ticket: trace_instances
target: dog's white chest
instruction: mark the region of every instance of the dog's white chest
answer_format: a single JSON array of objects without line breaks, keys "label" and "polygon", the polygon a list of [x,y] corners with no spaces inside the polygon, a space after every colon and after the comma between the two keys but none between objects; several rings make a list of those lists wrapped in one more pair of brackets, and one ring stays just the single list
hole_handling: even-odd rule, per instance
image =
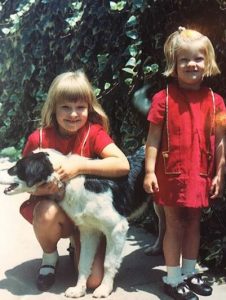
[{"label": "dog's white chest", "polygon": [[85,176],[80,176],[71,180],[69,185],[66,187],[66,191],[64,199],[60,204],[60,205],[67,214],[78,227],[83,226],[87,227],[91,227],[100,229],[104,225],[109,225],[113,222],[120,221],[121,217],[114,208],[112,204],[112,194],[110,190],[106,192],[102,193],[96,193],[85,189],[84,182],[85,184]]}]

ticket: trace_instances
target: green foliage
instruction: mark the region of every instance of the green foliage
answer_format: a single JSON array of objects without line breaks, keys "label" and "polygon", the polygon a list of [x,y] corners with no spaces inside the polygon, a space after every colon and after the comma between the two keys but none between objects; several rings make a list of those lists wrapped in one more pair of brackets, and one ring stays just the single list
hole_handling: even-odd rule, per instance
[{"label": "green foliage", "polygon": [[[226,66],[226,49],[225,45],[226,37],[226,2],[222,0],[131,0],[122,1],[64,0],[59,1],[51,0],[8,0],[0,3],[0,38],[1,42],[0,55],[0,149],[6,148],[6,152],[14,153],[14,149],[22,149],[26,137],[39,125],[40,110],[45,100],[50,83],[56,75],[62,72],[81,68],[85,71],[95,87],[95,92],[110,118],[112,134],[118,145],[128,154],[135,150],[138,146],[144,142],[147,132],[147,123],[141,110],[141,114],[132,104],[132,98],[135,92],[145,85],[150,86],[147,92],[149,97],[165,85],[165,81],[161,74],[164,69],[163,44],[167,36],[181,26],[185,26],[198,29],[209,36],[215,46],[218,61],[222,72],[221,76],[211,79],[211,85],[213,89],[225,96]],[[211,255],[207,254],[207,259],[213,261],[221,257],[216,249]],[[214,243],[214,247],[220,245],[218,249],[225,250],[225,242],[220,236],[221,243]],[[226,216],[226,208],[222,208]],[[207,243],[205,249],[211,246]],[[216,233],[214,228],[212,236]],[[222,233],[222,228],[217,227]]]}]

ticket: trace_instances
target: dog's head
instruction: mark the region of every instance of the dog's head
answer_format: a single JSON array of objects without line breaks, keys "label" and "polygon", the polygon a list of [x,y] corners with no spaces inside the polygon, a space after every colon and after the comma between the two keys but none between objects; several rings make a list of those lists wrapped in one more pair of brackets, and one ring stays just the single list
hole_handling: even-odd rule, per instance
[{"label": "dog's head", "polygon": [[4,194],[10,195],[25,192],[34,192],[38,186],[44,183],[49,181],[49,177],[54,173],[53,167],[48,157],[48,154],[44,152],[40,152],[38,153],[33,153],[17,161],[15,165],[8,170],[7,180],[4,182],[4,179],[0,180],[4,184],[9,184],[11,185],[4,190]]}]

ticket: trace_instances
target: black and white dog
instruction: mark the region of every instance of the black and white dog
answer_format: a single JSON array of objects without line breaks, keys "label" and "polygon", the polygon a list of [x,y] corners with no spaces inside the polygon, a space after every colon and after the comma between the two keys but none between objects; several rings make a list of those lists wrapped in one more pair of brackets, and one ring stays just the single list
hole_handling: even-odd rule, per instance
[{"label": "black and white dog", "polygon": [[[78,298],[86,294],[86,281],[90,274],[92,264],[101,233],[105,234],[107,243],[104,265],[104,276],[101,284],[93,293],[93,297],[107,297],[112,291],[114,278],[120,266],[122,258],[122,252],[126,238],[128,227],[128,222],[141,214],[148,205],[149,195],[145,193],[143,189],[144,169],[144,147],[140,147],[134,155],[128,157],[130,164],[131,170],[128,176],[118,178],[110,179],[99,177],[83,175],[78,176],[68,181],[65,187],[65,197],[58,203],[62,208],[80,229],[81,249],[79,267],[79,274],[76,286],[68,288],[64,294],[68,297]],[[5,184],[11,184],[4,191],[6,195],[11,195],[23,192],[33,192],[41,184],[52,181],[58,182],[60,187],[61,183],[59,180],[58,175],[54,170],[58,165],[62,165],[64,160],[69,158],[52,149],[35,150],[36,151],[30,155],[21,159],[12,167],[3,174],[4,170],[0,174],[0,183]]]}]

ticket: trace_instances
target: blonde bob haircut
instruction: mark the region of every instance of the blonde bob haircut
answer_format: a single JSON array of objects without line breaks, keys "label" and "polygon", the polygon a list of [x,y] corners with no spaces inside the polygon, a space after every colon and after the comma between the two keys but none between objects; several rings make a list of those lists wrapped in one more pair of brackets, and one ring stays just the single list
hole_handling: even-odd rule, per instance
[{"label": "blonde bob haircut", "polygon": [[179,27],[178,30],[171,34],[167,39],[164,45],[164,52],[166,60],[166,67],[163,75],[167,76],[176,76],[176,70],[177,54],[180,50],[185,44],[190,44],[196,41],[200,42],[200,50],[202,50],[205,56],[205,65],[204,76],[208,77],[216,75],[220,73],[220,71],[217,65],[215,56],[215,52],[212,44],[208,37],[195,30],[187,29],[183,27]]},{"label": "blonde bob haircut", "polygon": [[109,122],[108,118],[100,104],[98,103],[94,93],[91,85],[85,74],[81,71],[76,71],[74,72],[66,72],[59,75],[55,78],[50,86],[47,97],[47,99],[42,109],[41,114],[41,126],[43,127],[56,126],[56,105],[61,102],[68,101],[75,102],[79,100],[84,100],[88,105],[88,120],[93,123],[97,123],[103,126],[106,131],[109,132]]}]

